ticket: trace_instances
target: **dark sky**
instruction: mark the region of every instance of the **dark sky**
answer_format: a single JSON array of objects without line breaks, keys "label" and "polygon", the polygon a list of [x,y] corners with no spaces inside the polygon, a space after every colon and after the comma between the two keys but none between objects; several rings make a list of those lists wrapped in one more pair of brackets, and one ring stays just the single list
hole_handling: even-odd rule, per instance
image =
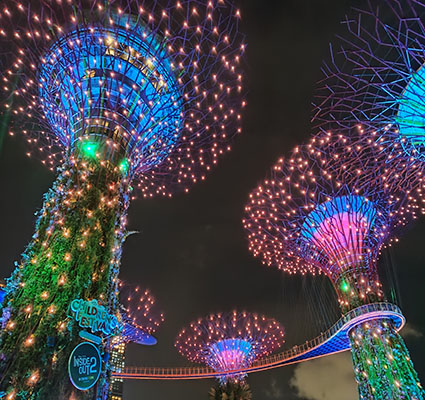
[{"label": "dark sky", "polygon": [[[191,321],[212,312],[231,310],[235,307],[263,313],[280,321],[286,327],[288,347],[311,338],[336,321],[334,297],[325,295],[329,284],[322,279],[311,280],[287,276],[276,270],[265,268],[249,254],[241,223],[243,208],[249,193],[279,156],[283,155],[310,135],[310,104],[316,83],[320,78],[320,62],[327,54],[327,47],[335,32],[341,29],[339,22],[352,4],[361,5],[363,1],[331,0],[242,0],[243,27],[249,44],[247,62],[248,108],[245,114],[244,133],[233,146],[233,150],[210,175],[205,182],[194,187],[188,195],[178,195],[171,199],[135,200],[131,206],[129,217],[129,229],[141,232],[128,238],[124,248],[121,277],[150,289],[166,313],[166,321],[158,332],[158,345],[151,348],[131,346],[127,360],[129,365],[173,366],[189,364],[173,347],[174,338],[180,329]],[[39,162],[25,157],[25,142],[6,137],[0,155],[0,214],[0,277],[8,277],[33,232],[36,210],[41,206],[42,195],[52,183],[53,177]],[[293,399],[355,400],[354,380],[348,355],[325,358],[321,360],[254,374],[248,378],[256,400]],[[424,300],[424,254],[421,247],[425,241],[425,225],[423,219],[405,235],[393,253],[392,267],[396,268],[403,310],[409,322],[406,334],[406,341],[420,377],[425,381],[425,349],[422,344],[422,334],[425,330],[425,316],[420,305]],[[136,381],[125,383],[125,399],[177,399],[194,400],[207,399],[207,392],[213,380],[176,382]]]}]

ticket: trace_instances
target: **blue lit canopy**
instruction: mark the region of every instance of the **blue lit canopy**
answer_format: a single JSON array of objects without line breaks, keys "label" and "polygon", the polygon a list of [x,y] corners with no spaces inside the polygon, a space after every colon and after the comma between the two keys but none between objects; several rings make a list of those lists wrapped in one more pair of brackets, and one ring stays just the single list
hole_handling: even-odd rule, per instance
[{"label": "blue lit canopy", "polygon": [[311,249],[313,258],[324,257],[328,261],[321,266],[323,272],[331,275],[338,274],[344,269],[363,264],[367,262],[370,242],[374,240],[374,225],[377,212],[373,203],[362,196],[351,195],[347,196],[336,197],[319,205],[305,217],[305,221],[301,227],[300,238]]},{"label": "blue lit canopy", "polygon": [[55,42],[48,53],[43,57],[39,73],[41,102],[46,118],[60,141],[70,151],[83,150],[86,155],[111,159],[118,157],[117,163],[129,159],[133,170],[147,170],[162,162],[172,150],[179,136],[182,125],[182,95],[179,91],[179,86],[162,39],[151,32],[148,27],[129,15],[111,15],[110,26],[98,25],[78,27]]},{"label": "blue lit canopy", "polygon": [[240,13],[232,0],[182,0],[178,1],[160,0],[140,1],[120,0],[109,2],[98,0],[76,4],[71,1],[63,1],[55,7],[50,0],[38,0],[35,9],[31,2],[4,1],[0,47],[6,47],[0,53],[1,105],[10,116],[9,135],[25,135],[30,146],[27,155],[39,158],[52,172],[59,165],[78,157],[99,161],[104,165],[119,167],[136,196],[138,191],[145,198],[160,196],[170,197],[176,192],[187,192],[193,184],[203,181],[207,175],[232,148],[233,138],[242,132],[242,110],[245,106],[243,79],[243,58],[246,48],[244,35],[239,32]]},{"label": "blue lit canopy", "polygon": [[123,330],[121,340],[124,342],[130,342],[142,345],[147,345],[149,346],[157,344],[157,339],[153,336],[148,333],[135,324],[130,320],[126,319],[123,323]]},{"label": "blue lit canopy", "polygon": [[182,330],[176,339],[175,346],[181,354],[191,361],[205,364],[211,367],[215,372],[236,371],[232,373],[227,373],[222,376],[218,375],[221,382],[243,380],[246,374],[238,371],[250,366],[254,361],[262,358],[281,346],[284,341],[284,331],[282,326],[275,320],[254,314],[234,311],[230,313],[212,314],[207,317],[191,323],[188,328]]}]

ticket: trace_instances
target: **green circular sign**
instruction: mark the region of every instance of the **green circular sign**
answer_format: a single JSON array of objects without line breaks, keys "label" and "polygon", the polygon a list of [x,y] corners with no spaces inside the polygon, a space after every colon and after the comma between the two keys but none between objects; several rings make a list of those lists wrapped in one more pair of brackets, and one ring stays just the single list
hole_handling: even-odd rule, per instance
[{"label": "green circular sign", "polygon": [[96,384],[99,378],[101,371],[101,357],[98,348],[89,342],[83,342],[76,346],[72,352],[69,359],[68,368],[69,376],[72,383],[78,390],[88,390]]}]

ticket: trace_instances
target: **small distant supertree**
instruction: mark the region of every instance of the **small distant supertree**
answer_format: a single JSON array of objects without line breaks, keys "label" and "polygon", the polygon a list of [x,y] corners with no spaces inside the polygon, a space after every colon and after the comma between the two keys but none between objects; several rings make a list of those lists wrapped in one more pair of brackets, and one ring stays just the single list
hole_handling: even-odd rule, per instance
[{"label": "small distant supertree", "polygon": [[109,339],[103,336],[99,349],[103,358],[101,378],[96,387],[84,392],[75,390],[69,381],[67,366],[71,351],[80,341],[80,327],[67,316],[69,307],[73,299],[97,299],[112,315],[118,312],[117,286],[122,244],[126,237],[126,213],[137,188],[143,197],[170,196],[176,191],[188,191],[191,184],[203,180],[222,155],[230,150],[232,138],[240,132],[241,110],[243,106],[241,58],[245,49],[244,37],[238,33],[240,13],[229,0],[159,0],[27,1],[3,0],[0,12],[0,92],[3,120],[11,135],[23,133],[33,150],[27,155],[38,154],[50,169],[58,168],[58,177],[46,196],[36,224],[36,231],[24,254],[21,262],[8,282],[3,315],[7,315],[6,329],[0,333],[0,389],[10,399],[41,400],[73,398],[78,399],[102,396],[109,379],[108,353]]},{"label": "small distant supertree", "polygon": [[150,335],[152,335],[164,321],[164,313],[159,310],[158,304],[153,296],[148,289],[142,291],[139,286],[134,286],[127,283],[120,282],[119,287],[120,292],[119,296],[121,315],[124,325],[122,337],[125,342],[130,342],[144,344],[149,340]]},{"label": "small distant supertree", "polygon": [[179,334],[176,340],[175,345],[179,352],[190,361],[207,365],[218,373],[219,384],[209,392],[212,399],[220,399],[223,393],[236,400],[249,400],[251,395],[249,388],[245,380],[247,374],[243,372],[223,373],[227,371],[236,371],[245,369],[251,366],[255,360],[261,359],[279,348],[284,342],[284,329],[277,321],[255,314],[234,311],[226,314],[213,314],[190,324],[188,328],[183,329]]},{"label": "small distant supertree", "polygon": [[[135,343],[143,345],[152,345],[156,344],[156,340],[152,335],[164,321],[164,314],[158,308],[157,302],[148,289],[142,290],[137,286],[121,281],[119,287],[120,314],[123,325],[123,329],[122,333],[111,340],[110,361],[111,371],[121,373],[125,366],[126,343]],[[122,397],[124,383],[122,378],[111,377],[108,393],[108,400],[114,400]]]},{"label": "small distant supertree", "polygon": [[[324,133],[313,138],[308,144],[296,148],[287,160],[281,159],[273,168],[269,177],[251,193],[243,223],[248,232],[250,250],[268,266],[275,266],[290,273],[321,273],[329,277],[333,284],[343,313],[371,303],[382,302],[385,298],[377,267],[377,260],[381,249],[390,243],[396,232],[415,215],[415,209],[409,203],[410,194],[390,188],[386,184],[385,146],[378,146],[369,134],[359,132],[358,136]],[[376,314],[376,318],[353,328],[350,333],[355,374],[359,385],[360,399],[424,399],[424,394],[403,340],[389,319]]]}]

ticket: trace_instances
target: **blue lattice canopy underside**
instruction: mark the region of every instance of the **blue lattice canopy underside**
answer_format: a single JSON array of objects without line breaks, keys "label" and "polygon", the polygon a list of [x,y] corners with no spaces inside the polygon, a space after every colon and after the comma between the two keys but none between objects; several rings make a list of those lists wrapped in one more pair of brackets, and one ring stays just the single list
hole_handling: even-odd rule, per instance
[{"label": "blue lattice canopy underside", "polygon": [[76,149],[88,150],[95,149],[93,156],[113,157],[117,154],[123,164],[130,163],[133,169],[146,170],[162,162],[173,149],[180,134],[183,109],[179,84],[161,38],[151,32],[147,26],[136,22],[132,16],[126,15],[119,17],[114,14],[109,26],[96,25],[80,27],[67,34],[54,43],[48,53],[43,57],[39,73],[41,102],[46,118],[63,146],[72,152]]}]

